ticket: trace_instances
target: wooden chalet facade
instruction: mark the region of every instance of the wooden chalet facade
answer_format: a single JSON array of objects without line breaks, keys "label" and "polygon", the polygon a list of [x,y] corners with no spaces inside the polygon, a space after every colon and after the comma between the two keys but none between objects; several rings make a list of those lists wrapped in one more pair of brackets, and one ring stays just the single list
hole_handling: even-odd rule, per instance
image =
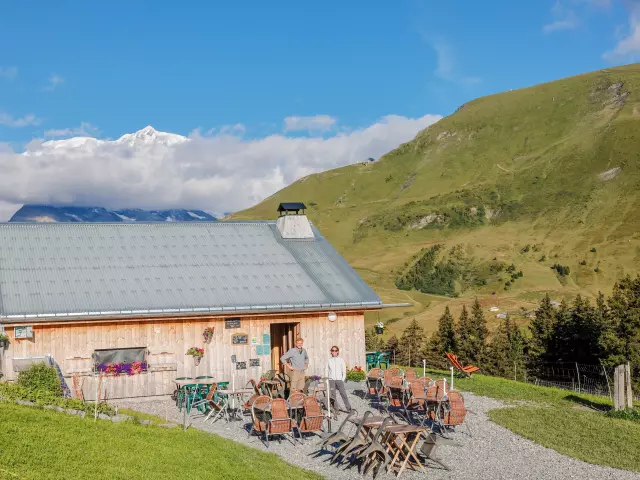
[{"label": "wooden chalet facade", "polygon": [[[58,365],[70,389],[81,388],[85,399],[95,398],[99,358],[141,359],[146,366],[141,373],[102,376],[102,399],[169,394],[175,389],[174,378],[205,375],[240,385],[270,369],[280,369],[279,356],[292,345],[296,336],[302,336],[311,359],[307,375],[322,375],[331,345],[339,345],[348,366],[365,365],[364,311],[383,308],[379,298],[309,222],[305,215],[282,215],[277,221],[117,224],[0,224],[0,327],[9,337],[9,345],[0,351],[3,379],[14,379],[20,369],[47,356]],[[186,352],[191,347],[204,348],[204,355],[198,366]],[[211,326],[214,336],[207,344],[202,333]]]}]

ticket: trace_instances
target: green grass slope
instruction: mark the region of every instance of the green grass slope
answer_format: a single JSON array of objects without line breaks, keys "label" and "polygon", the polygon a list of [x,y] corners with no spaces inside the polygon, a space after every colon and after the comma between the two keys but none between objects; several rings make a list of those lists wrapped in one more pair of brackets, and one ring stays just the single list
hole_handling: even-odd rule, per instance
[{"label": "green grass slope", "polygon": [[[556,300],[580,293],[592,296],[601,290],[607,293],[620,275],[637,272],[640,265],[639,165],[640,151],[640,64],[594,72],[532,87],[479,98],[460,107],[458,111],[421,132],[417,137],[371,164],[357,164],[305,177],[250,209],[233,215],[235,219],[273,218],[280,201],[305,201],[310,219],[387,302],[410,301],[416,306],[406,311],[381,311],[379,319],[391,321],[389,332],[403,328],[414,316],[431,332],[446,303],[456,311],[477,295],[488,309],[491,304],[508,311],[532,307],[546,291]],[[434,243],[444,243],[437,256],[443,271],[450,271],[448,288],[398,290],[396,280],[407,275]],[[506,286],[511,277],[500,269],[513,263],[524,274]],[[561,276],[549,267],[556,263],[570,267],[570,275]],[[367,322],[378,321],[375,314]]]}]

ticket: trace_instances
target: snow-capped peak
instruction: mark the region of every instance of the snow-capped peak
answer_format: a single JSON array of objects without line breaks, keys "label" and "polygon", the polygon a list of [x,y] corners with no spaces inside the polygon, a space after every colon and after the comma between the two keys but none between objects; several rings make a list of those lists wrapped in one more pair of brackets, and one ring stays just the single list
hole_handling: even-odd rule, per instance
[{"label": "snow-capped peak", "polygon": [[134,133],[124,135],[114,142],[117,144],[127,144],[131,146],[157,144],[162,144],[167,146],[171,146],[188,141],[188,138],[178,135],[165,132],[159,132],[150,125]]},{"label": "snow-capped peak", "polygon": [[189,141],[189,139],[181,135],[158,131],[149,125],[138,131],[133,133],[123,135],[118,139],[114,141],[106,140],[101,140],[91,137],[76,137],[60,140],[52,140],[41,143],[37,142],[32,146],[28,147],[24,154],[28,156],[39,156],[44,154],[93,153],[100,148],[109,148],[109,146],[127,146],[136,149],[142,148],[146,150],[147,148],[162,147],[173,147]]}]

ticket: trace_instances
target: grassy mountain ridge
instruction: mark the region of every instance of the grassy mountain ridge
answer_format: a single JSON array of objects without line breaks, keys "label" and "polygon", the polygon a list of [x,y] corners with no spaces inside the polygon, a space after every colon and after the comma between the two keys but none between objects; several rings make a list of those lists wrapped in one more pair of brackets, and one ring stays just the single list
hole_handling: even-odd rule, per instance
[{"label": "grassy mountain ridge", "polygon": [[[430,331],[446,303],[455,310],[477,294],[484,304],[498,305],[502,310],[531,307],[547,291],[556,299],[581,293],[591,296],[601,290],[608,292],[616,279],[625,273],[637,273],[640,263],[639,209],[640,175],[640,64],[589,73],[532,87],[479,98],[468,103],[374,163],[357,164],[305,177],[254,207],[234,215],[236,219],[272,218],[279,201],[303,201],[310,207],[308,213],[313,222],[386,301],[411,301],[416,306],[406,312],[381,312],[381,319],[397,318],[392,327],[403,328],[415,315]],[[457,299],[396,288],[395,282],[424,254],[424,250],[438,242],[444,245],[435,264],[451,261],[453,246],[465,251],[467,265],[475,272],[470,285],[451,277]],[[509,274],[487,270],[492,262],[516,265],[524,274],[512,282]],[[554,264],[569,266],[570,274],[564,277],[550,267]]]}]

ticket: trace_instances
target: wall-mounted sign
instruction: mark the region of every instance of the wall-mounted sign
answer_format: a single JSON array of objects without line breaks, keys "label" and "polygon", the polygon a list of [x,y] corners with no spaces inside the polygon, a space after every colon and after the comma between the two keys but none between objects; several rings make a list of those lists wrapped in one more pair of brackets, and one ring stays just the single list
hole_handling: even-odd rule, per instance
[{"label": "wall-mounted sign", "polygon": [[270,335],[268,334],[263,334],[263,339],[262,343],[265,345],[270,345]]},{"label": "wall-mounted sign", "polygon": [[240,323],[241,319],[239,318],[227,318],[229,319],[225,319],[225,328],[228,329],[236,328],[240,328]]},{"label": "wall-mounted sign", "polygon": [[257,345],[256,348],[256,355],[260,356],[263,355],[270,355],[270,345]]},{"label": "wall-mounted sign", "polygon": [[249,362],[251,367],[259,367],[260,365],[260,359],[250,359]]},{"label": "wall-mounted sign", "polygon": [[251,342],[252,345],[257,345],[258,343],[258,338],[256,337],[252,337]]},{"label": "wall-mounted sign", "polygon": [[239,370],[245,370],[247,367],[246,362],[236,362],[236,369]]},{"label": "wall-mounted sign", "polygon": [[231,358],[232,363],[236,363],[236,355],[232,355]]},{"label": "wall-mounted sign", "polygon": [[14,335],[15,339],[22,339],[33,338],[33,327],[31,326],[18,326],[14,327]]},{"label": "wall-mounted sign", "polygon": [[234,334],[232,337],[232,344],[235,345],[247,345],[248,343],[248,335],[246,334],[242,334],[238,333],[240,334]]}]

